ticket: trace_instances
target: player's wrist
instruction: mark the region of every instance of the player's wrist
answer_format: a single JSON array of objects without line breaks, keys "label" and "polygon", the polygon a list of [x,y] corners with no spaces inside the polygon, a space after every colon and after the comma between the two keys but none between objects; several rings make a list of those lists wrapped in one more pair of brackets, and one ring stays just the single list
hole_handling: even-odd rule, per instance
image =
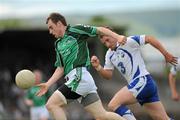
[{"label": "player's wrist", "polygon": [[95,69],[97,70],[95,71],[100,71],[102,68],[103,67],[99,64]]}]

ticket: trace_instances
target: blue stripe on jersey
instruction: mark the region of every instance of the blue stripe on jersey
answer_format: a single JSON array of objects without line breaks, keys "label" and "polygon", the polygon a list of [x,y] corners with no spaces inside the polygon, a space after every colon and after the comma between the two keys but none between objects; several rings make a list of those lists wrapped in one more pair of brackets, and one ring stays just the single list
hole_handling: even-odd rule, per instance
[{"label": "blue stripe on jersey", "polygon": [[113,55],[114,55],[114,53],[110,56],[110,60],[111,60]]},{"label": "blue stripe on jersey", "polygon": [[140,74],[139,65],[133,77],[133,79],[134,79]]},{"label": "blue stripe on jersey", "polygon": [[140,45],[140,36],[132,36],[131,38],[134,40]]},{"label": "blue stripe on jersey", "polygon": [[125,54],[126,52],[129,57],[131,61],[132,68],[131,71],[132,73],[133,67],[133,60],[132,56],[127,50],[120,48],[117,49],[120,50],[121,50],[125,52]]}]

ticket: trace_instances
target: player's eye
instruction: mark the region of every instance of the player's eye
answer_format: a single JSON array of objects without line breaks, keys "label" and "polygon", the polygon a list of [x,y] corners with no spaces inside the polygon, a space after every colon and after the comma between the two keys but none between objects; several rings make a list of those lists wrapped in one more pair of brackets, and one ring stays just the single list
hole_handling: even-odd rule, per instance
[{"label": "player's eye", "polygon": [[109,39],[105,39],[105,42],[109,42]]},{"label": "player's eye", "polygon": [[49,26],[49,30],[52,30],[53,29],[52,26]]}]

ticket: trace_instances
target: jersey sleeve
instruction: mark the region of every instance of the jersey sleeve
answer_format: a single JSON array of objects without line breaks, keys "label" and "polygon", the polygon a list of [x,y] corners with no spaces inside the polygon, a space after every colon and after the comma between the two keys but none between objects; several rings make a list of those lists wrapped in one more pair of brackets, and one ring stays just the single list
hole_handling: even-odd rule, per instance
[{"label": "jersey sleeve", "polygon": [[128,37],[128,41],[127,41],[131,46],[136,48],[141,46],[144,45],[145,45],[145,35],[134,35],[136,36],[132,36]]},{"label": "jersey sleeve", "polygon": [[177,69],[175,65],[172,65],[170,71],[171,74],[176,75],[177,71]]},{"label": "jersey sleeve", "polygon": [[71,27],[70,30],[71,32],[75,32],[80,34],[84,34],[92,37],[97,36],[97,28],[93,26],[79,24],[78,25]]},{"label": "jersey sleeve", "polygon": [[63,67],[63,64],[59,53],[56,51],[56,60],[54,66],[57,67]]},{"label": "jersey sleeve", "polygon": [[104,69],[112,69],[113,70],[114,69],[114,65],[112,64],[111,59],[112,53],[111,55],[109,50],[108,50],[105,57],[105,62]]}]

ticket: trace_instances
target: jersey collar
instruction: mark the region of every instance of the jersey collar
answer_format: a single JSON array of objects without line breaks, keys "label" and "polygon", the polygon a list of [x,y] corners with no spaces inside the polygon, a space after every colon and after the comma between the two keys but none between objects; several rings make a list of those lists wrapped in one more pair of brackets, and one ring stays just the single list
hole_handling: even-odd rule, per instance
[{"label": "jersey collar", "polygon": [[116,46],[113,50],[114,51],[118,50],[117,49],[120,45],[117,41]]}]

